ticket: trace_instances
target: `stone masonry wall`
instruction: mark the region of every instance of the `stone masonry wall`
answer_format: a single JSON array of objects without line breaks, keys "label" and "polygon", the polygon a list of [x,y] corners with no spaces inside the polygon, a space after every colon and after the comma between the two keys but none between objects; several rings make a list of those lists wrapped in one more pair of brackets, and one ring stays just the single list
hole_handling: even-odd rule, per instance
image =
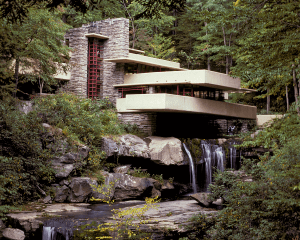
[{"label": "stone masonry wall", "polygon": [[113,87],[113,85],[120,84],[124,83],[124,64],[110,62],[106,62],[105,59],[120,58],[128,57],[129,53],[129,20],[124,18],[119,18],[117,19],[110,19],[101,21],[101,34],[111,38],[108,40],[104,41],[104,52],[103,75],[103,83],[101,86],[101,98],[107,97],[112,102],[116,105],[116,100],[119,96],[118,89]]},{"label": "stone masonry wall", "polygon": [[70,60],[71,70],[71,78],[68,84],[64,85],[63,90],[75,93],[75,94],[83,97],[87,97],[87,61],[88,39],[84,35],[88,33],[88,29],[84,27],[78,28],[70,29],[68,33],[65,35],[65,39],[69,39],[69,45],[73,50],[72,55]]},{"label": "stone masonry wall", "polygon": [[146,134],[150,136],[155,134],[156,132],[156,113],[119,113],[118,116],[118,118],[122,120],[125,124],[126,123],[136,124],[141,132]]},{"label": "stone masonry wall", "polygon": [[73,49],[72,56],[70,61],[72,69],[71,72],[71,78],[68,84],[64,86],[64,90],[72,92],[87,98],[87,92],[88,50],[88,39],[84,34],[91,33],[97,33],[109,37],[109,40],[102,40],[104,48],[103,55],[104,60],[103,65],[102,83],[100,90],[100,98],[108,97],[115,104],[118,97],[118,90],[113,87],[112,85],[124,83],[124,64],[106,62],[105,59],[128,57],[129,51],[129,20],[124,18],[118,18],[116,19],[108,19],[87,24],[79,28],[72,29],[66,34],[65,39],[69,39],[69,46]]}]

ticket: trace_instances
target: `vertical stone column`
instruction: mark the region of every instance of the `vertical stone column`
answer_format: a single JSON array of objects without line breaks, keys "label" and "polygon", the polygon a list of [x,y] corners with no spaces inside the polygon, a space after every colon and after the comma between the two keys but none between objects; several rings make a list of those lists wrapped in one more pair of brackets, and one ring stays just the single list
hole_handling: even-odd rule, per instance
[{"label": "vertical stone column", "polygon": [[75,94],[83,97],[87,97],[87,60],[88,44],[88,40],[84,35],[88,33],[88,29],[85,27],[70,29],[68,33],[66,34],[65,39],[69,39],[69,45],[73,50],[71,54],[70,64],[71,66],[71,77],[69,82],[64,86],[64,90],[75,93]]},{"label": "vertical stone column", "polygon": [[104,42],[104,49],[103,78],[103,82],[101,90],[101,97],[103,98],[107,97],[112,102],[116,105],[116,100],[119,96],[118,89],[114,88],[113,85],[120,84],[124,83],[124,64],[118,63],[108,62],[104,59],[123,58],[128,57],[129,53],[129,20],[124,18],[118,18],[116,19],[110,19],[104,20],[100,22],[101,26],[101,34],[109,37],[109,39]]}]

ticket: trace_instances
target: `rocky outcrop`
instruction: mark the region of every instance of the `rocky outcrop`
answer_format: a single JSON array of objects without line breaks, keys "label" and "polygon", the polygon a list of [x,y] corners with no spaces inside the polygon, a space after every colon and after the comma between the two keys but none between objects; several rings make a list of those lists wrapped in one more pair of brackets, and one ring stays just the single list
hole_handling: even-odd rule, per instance
[{"label": "rocky outcrop", "polygon": [[55,195],[55,199],[54,197],[55,202],[60,203],[61,203],[65,202],[69,195],[70,191],[69,187],[65,186],[61,186],[63,187],[58,187],[54,190],[56,190]]},{"label": "rocky outcrop", "polygon": [[114,173],[114,180],[116,181],[115,186],[114,199],[117,200],[122,200],[131,199],[142,198],[151,196],[151,192],[153,187],[153,184],[146,178],[140,178],[131,176],[126,174]]},{"label": "rocky outcrop", "polygon": [[182,149],[182,144],[180,140],[176,138],[172,137],[163,137],[151,136],[144,139],[144,140],[134,135],[127,134],[120,137],[116,140],[110,138],[104,137],[102,140],[102,145],[101,150],[105,151],[108,157],[114,156],[123,157],[132,157],[149,158],[156,163],[163,165],[187,165],[188,163],[187,159]]},{"label": "rocky outcrop", "polygon": [[71,172],[75,169],[82,166],[82,162],[88,155],[90,149],[86,146],[82,145],[77,145],[76,147],[70,146],[67,140],[63,135],[62,129],[54,127],[46,123],[42,124],[44,131],[41,136],[41,139],[43,147],[51,150],[52,154],[57,155],[51,160],[53,168],[56,170],[55,178],[64,178],[68,177]]},{"label": "rocky outcrop", "polygon": [[141,178],[122,173],[109,173],[102,170],[102,174],[105,178],[105,182],[100,186],[96,181],[86,177],[84,178],[72,178],[70,183],[65,180],[60,182],[61,186],[57,185],[55,188],[56,193],[55,194],[54,201],[59,203],[68,202],[76,203],[89,201],[92,197],[95,199],[100,199],[103,201],[109,201],[113,199],[118,201],[122,200],[135,199],[143,199],[146,197],[153,197],[158,196],[167,195],[166,192],[174,190],[174,186],[169,182],[165,180],[163,184],[157,180],[150,178]]},{"label": "rocky outcrop", "polygon": [[19,229],[11,228],[7,228],[5,229],[4,229],[3,233],[3,237],[8,240],[23,240],[25,239],[25,235],[23,231]]},{"label": "rocky outcrop", "polygon": [[92,181],[90,178],[84,177],[86,178],[73,178],[69,186],[70,190],[70,193],[68,197],[68,201],[73,203],[77,203],[84,202],[88,201],[91,195],[93,190],[92,185],[96,185],[97,184],[96,181]]},{"label": "rocky outcrop", "polygon": [[76,168],[82,166],[81,161],[87,157],[89,152],[89,148],[86,146],[83,146],[79,147],[78,152],[69,152],[59,157],[54,157],[52,160],[52,164],[53,168],[57,171],[55,177],[60,178],[64,178],[68,177],[71,172]]},{"label": "rocky outcrop", "polygon": [[201,206],[206,207],[211,207],[213,201],[209,199],[209,193],[196,193],[191,195],[190,194],[190,198],[191,198],[197,201]]},{"label": "rocky outcrop", "polygon": [[19,213],[9,214],[7,215],[9,224],[18,228],[22,230],[26,233],[32,233],[41,232],[42,230],[42,221],[36,219],[37,216],[42,214],[38,214],[35,212],[27,212],[25,213]]},{"label": "rocky outcrop", "polygon": [[102,145],[101,150],[106,152],[107,156],[108,157],[116,155],[121,156],[129,156],[136,157],[149,158],[150,156],[148,147],[145,141],[134,135],[128,134],[120,137],[115,141],[115,140],[106,137],[102,138]]},{"label": "rocky outcrop", "polygon": [[150,156],[151,160],[152,160],[159,164],[166,165],[179,165],[188,164],[185,160],[185,156],[182,149],[182,144],[180,140],[176,138],[172,137],[165,138],[161,137],[154,136],[146,137],[146,141],[149,142],[149,146]]},{"label": "rocky outcrop", "polygon": [[[140,226],[143,231],[147,232],[156,232],[157,229],[159,233],[160,232],[164,232],[164,230],[168,229],[168,231],[175,231],[179,233],[188,232],[187,225],[191,224],[191,217],[199,213],[207,215],[216,215],[218,212],[210,209],[206,209],[200,206],[193,200],[178,200],[176,201],[170,201],[154,204],[155,207],[149,209],[144,215],[145,225]],[[138,208],[143,207],[143,205],[138,205],[132,208]]]}]

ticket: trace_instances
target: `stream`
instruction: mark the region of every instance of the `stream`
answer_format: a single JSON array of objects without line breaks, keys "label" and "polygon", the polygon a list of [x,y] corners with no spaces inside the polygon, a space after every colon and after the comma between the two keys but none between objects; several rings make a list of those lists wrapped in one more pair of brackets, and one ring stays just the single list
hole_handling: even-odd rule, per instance
[{"label": "stream", "polygon": [[42,240],[72,240],[73,236],[74,230],[78,229],[79,226],[87,224],[91,224],[92,222],[96,222],[97,224],[101,224],[107,222],[112,216],[112,210],[117,209],[134,206],[145,203],[144,201],[127,201],[125,202],[120,202],[109,205],[105,203],[93,204],[87,207],[91,211],[79,212],[59,212],[59,217],[50,218],[44,221],[43,231],[42,236]]}]

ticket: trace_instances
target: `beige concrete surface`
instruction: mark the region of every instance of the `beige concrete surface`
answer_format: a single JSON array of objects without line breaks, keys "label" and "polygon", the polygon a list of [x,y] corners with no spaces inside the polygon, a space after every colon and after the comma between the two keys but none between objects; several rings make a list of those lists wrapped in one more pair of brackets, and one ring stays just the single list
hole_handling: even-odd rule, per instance
[{"label": "beige concrete surface", "polygon": [[257,115],[257,119],[256,119],[258,127],[259,126],[261,126],[268,122],[270,122],[274,119],[278,118],[282,118],[284,116],[282,115]]},{"label": "beige concrete surface", "polygon": [[191,70],[187,71],[181,71],[157,72],[134,74],[129,74],[124,76],[124,84],[114,85],[114,87],[121,87],[143,85],[167,85],[186,84],[190,84],[220,89],[227,91],[228,90],[241,90],[240,85],[240,79],[231,77],[226,74],[215,72],[207,70]]},{"label": "beige concrete surface", "polygon": [[136,110],[143,112],[176,112],[189,113],[210,114],[214,115],[232,117],[250,119],[256,119],[256,107],[246,105],[236,104],[212,100],[198,98],[185,96],[168,94],[162,93],[156,94],[137,94],[127,95],[126,98],[121,99],[117,99],[117,112],[126,112]]},{"label": "beige concrete surface", "polygon": [[128,54],[130,55],[126,58],[120,58],[108,59],[104,59],[104,61],[119,63],[125,63],[142,64],[150,66],[165,68],[167,68],[171,70],[175,70],[184,71],[187,69],[180,68],[180,64],[176,62],[169,61],[161,59],[154,58],[137,54],[131,53]]},{"label": "beige concrete surface", "polygon": [[92,37],[100,39],[110,39],[108,38],[110,37],[99,34],[93,33],[88,33],[90,34],[85,34],[85,37]]},{"label": "beige concrete surface", "polygon": [[129,53],[142,54],[146,53],[144,52],[146,51],[139,50],[137,49],[129,48]]}]

